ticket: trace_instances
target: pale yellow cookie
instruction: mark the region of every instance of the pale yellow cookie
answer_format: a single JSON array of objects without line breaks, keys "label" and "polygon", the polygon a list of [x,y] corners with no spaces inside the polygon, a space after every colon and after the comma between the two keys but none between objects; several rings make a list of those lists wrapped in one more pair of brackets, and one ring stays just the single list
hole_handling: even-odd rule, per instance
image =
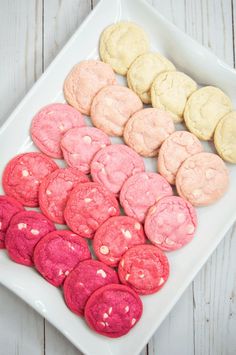
[{"label": "pale yellow cookie", "polygon": [[158,75],[154,81],[151,87],[151,98],[153,107],[160,108],[170,112],[174,122],[181,122],[183,119],[183,114],[186,104],[188,98],[193,92],[197,90],[197,85],[195,81],[185,74],[181,72],[175,71],[168,71]]},{"label": "pale yellow cookie", "polygon": [[140,98],[143,102],[147,104],[151,103],[151,95],[150,91],[152,83],[156,76],[161,73],[167,71],[174,71],[175,67],[169,60],[160,54],[156,53],[148,52],[137,57],[131,65],[128,71],[127,75],[127,79],[128,85]]},{"label": "pale yellow cookie", "polygon": [[220,156],[225,160],[231,163],[232,163],[236,164],[236,111],[233,111],[224,116],[219,122],[216,128],[214,135],[214,143],[217,151]]},{"label": "pale yellow cookie", "polygon": [[111,65],[115,72],[125,76],[132,62],[140,55],[148,51],[149,49],[149,42],[146,33],[139,26],[134,23],[130,22],[118,22],[106,28],[103,32],[100,38],[100,55],[103,61]]},{"label": "pale yellow cookie", "polygon": [[184,119],[188,129],[200,139],[203,140],[210,140],[213,136],[216,127],[221,118],[232,110],[232,104],[230,98],[224,94],[224,92],[217,88],[212,86],[207,86],[200,89],[193,93],[187,102],[186,107],[184,113]]}]

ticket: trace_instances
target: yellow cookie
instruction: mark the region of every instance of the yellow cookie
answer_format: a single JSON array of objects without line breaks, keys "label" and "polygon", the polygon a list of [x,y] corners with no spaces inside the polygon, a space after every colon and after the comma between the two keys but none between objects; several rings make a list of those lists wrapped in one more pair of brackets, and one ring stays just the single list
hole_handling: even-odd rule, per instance
[{"label": "yellow cookie", "polygon": [[135,24],[131,22],[118,22],[118,23],[111,25],[104,30],[100,38],[100,55],[103,61],[111,65],[115,72],[125,76],[132,62],[140,55],[148,51],[149,49],[149,44],[147,36],[144,31],[140,27]]},{"label": "yellow cookie", "polygon": [[175,71],[175,66],[166,58],[158,53],[153,53],[149,52],[141,55],[134,60],[129,69],[127,74],[127,78],[128,86],[140,97],[143,102],[147,104],[151,103],[151,95],[150,91],[152,83],[156,76],[161,73],[167,71]]},{"label": "yellow cookie", "polygon": [[153,107],[164,109],[170,113],[174,122],[181,122],[183,119],[183,114],[188,97],[195,91],[197,90],[197,86],[196,82],[192,80],[189,76],[181,72],[175,71],[168,71],[158,75],[154,81],[151,87],[151,98]]},{"label": "yellow cookie", "polygon": [[220,119],[232,110],[232,104],[230,99],[219,89],[215,87],[211,86],[207,86],[200,89],[193,93],[187,102],[186,107],[184,113],[184,119],[188,129],[200,139],[205,140],[210,140],[213,136],[216,127]]},{"label": "yellow cookie", "polygon": [[220,156],[225,160],[231,163],[232,163],[236,164],[236,111],[233,111],[224,116],[219,122],[215,130],[214,137],[214,143],[217,151]]}]

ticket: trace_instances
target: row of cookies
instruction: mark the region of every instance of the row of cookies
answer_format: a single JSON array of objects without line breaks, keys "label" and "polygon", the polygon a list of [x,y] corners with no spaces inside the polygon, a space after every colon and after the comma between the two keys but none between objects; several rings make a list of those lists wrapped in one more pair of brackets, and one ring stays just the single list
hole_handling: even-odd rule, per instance
[{"label": "row of cookies", "polygon": [[232,163],[236,163],[236,112],[232,111],[232,104],[230,99],[219,89],[215,87],[209,86],[204,87],[197,90],[197,83],[187,75],[176,70],[175,66],[166,58],[158,53],[149,52],[149,44],[148,37],[140,27],[133,23],[127,22],[118,22],[107,27],[103,32],[100,38],[100,55],[103,61],[110,64],[116,73],[123,75],[127,75],[127,82],[129,87],[139,96],[143,103],[150,104],[154,107],[168,111],[175,123],[180,122],[184,120],[188,130],[202,140],[210,140],[214,138],[214,144],[219,155],[225,160]]}]

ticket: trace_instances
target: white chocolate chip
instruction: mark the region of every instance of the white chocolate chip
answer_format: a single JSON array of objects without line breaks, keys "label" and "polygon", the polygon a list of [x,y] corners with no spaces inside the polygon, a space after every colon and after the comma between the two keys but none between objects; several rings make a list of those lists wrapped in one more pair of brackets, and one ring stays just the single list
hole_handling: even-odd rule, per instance
[{"label": "white chocolate chip", "polygon": [[22,176],[27,177],[29,174],[30,173],[26,170],[22,170]]},{"label": "white chocolate chip", "polygon": [[172,239],[168,238],[166,238],[165,243],[169,245],[175,245],[175,243]]},{"label": "white chocolate chip", "polygon": [[106,313],[103,314],[103,319],[104,319],[108,318],[108,314]]},{"label": "white chocolate chip", "polygon": [[127,282],[130,276],[130,274],[126,274],[125,279]]},{"label": "white chocolate chip", "polygon": [[132,237],[132,235],[129,230],[121,229],[122,233],[126,238],[131,239]]},{"label": "white chocolate chip", "polygon": [[112,214],[116,214],[117,211],[115,207],[111,207],[108,209],[108,213],[114,215]]},{"label": "white chocolate chip", "polygon": [[84,136],[83,139],[84,142],[88,144],[91,144],[92,140],[90,136]]},{"label": "white chocolate chip", "polygon": [[59,131],[64,131],[64,129],[65,129],[63,124],[61,124],[57,127],[61,130]]},{"label": "white chocolate chip", "polygon": [[103,322],[98,322],[104,327],[105,327],[105,323]]},{"label": "white chocolate chip", "polygon": [[109,326],[108,322],[105,322],[105,326]]},{"label": "white chocolate chip", "polygon": [[46,194],[49,195],[53,194],[52,193],[50,190],[46,190]]},{"label": "white chocolate chip", "polygon": [[103,276],[102,277],[102,278],[106,278],[107,274],[106,273],[103,269],[98,269],[100,270],[97,270],[96,274]]},{"label": "white chocolate chip", "polygon": [[136,323],[136,319],[134,318],[132,318],[131,323],[131,325],[134,325]]},{"label": "white chocolate chip", "polygon": [[81,282],[78,283],[78,284],[83,287],[85,285]]},{"label": "white chocolate chip", "polygon": [[88,203],[92,201],[92,199],[90,198],[85,198],[84,201],[86,203]]},{"label": "white chocolate chip", "polygon": [[140,278],[144,278],[146,276],[144,274],[140,274],[139,276]]},{"label": "white chocolate chip", "polygon": [[150,214],[154,214],[156,211],[156,207],[154,206],[150,208],[149,211]]},{"label": "white chocolate chip", "polygon": [[66,271],[63,273],[67,276],[69,273],[68,269],[67,271]]},{"label": "white chocolate chip", "polygon": [[68,241],[68,246],[71,250],[75,250],[75,248],[70,241],[69,243]]},{"label": "white chocolate chip", "polygon": [[58,274],[59,276],[63,275],[63,271],[60,269]]},{"label": "white chocolate chip", "polygon": [[197,189],[193,191],[192,194],[195,198],[196,198],[200,197],[202,193],[200,189]]},{"label": "white chocolate chip", "polygon": [[115,260],[115,258],[111,257],[108,259],[112,262],[116,261]]},{"label": "white chocolate chip", "polygon": [[109,307],[108,314],[110,315],[112,312],[112,307]]},{"label": "white chocolate chip", "polygon": [[107,255],[109,252],[109,248],[106,246],[104,245],[100,247],[100,253],[104,255]]},{"label": "white chocolate chip", "polygon": [[189,224],[188,226],[187,224],[187,232],[188,234],[192,234],[194,232],[195,228],[193,224]]},{"label": "white chocolate chip", "polygon": [[125,312],[126,314],[129,310],[129,306],[126,306],[125,308]]},{"label": "white chocolate chip", "polygon": [[164,282],[164,278],[160,278],[159,285],[159,286],[163,284]]},{"label": "white chocolate chip", "polygon": [[39,233],[39,231],[35,229],[31,229],[31,233],[34,235],[38,235]]},{"label": "white chocolate chip", "polygon": [[134,227],[136,230],[140,230],[141,228],[141,227],[140,223],[135,223]]},{"label": "white chocolate chip", "polygon": [[106,146],[106,144],[101,144],[101,148],[105,148]]},{"label": "white chocolate chip", "polygon": [[177,220],[179,223],[183,223],[186,219],[186,217],[184,213],[178,213],[177,216]]},{"label": "white chocolate chip", "polygon": [[124,266],[124,260],[123,258],[120,262],[121,267],[123,268]]},{"label": "white chocolate chip", "polygon": [[23,230],[21,229],[27,228],[27,224],[23,223],[19,223],[18,226],[18,230]]},{"label": "white chocolate chip", "polygon": [[0,222],[0,231],[2,227],[2,222]]}]

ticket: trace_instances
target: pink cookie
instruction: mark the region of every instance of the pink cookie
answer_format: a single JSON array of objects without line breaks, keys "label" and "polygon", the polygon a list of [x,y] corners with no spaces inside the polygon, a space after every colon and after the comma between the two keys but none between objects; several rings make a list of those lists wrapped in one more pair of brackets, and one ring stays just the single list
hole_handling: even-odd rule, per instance
[{"label": "pink cookie", "polygon": [[82,113],[88,115],[90,114],[90,110],[93,99],[99,90],[108,85],[116,84],[116,78],[114,73],[110,65],[97,60],[85,60],[74,66],[66,78],[64,84],[64,95],[68,103],[77,109]]},{"label": "pink cookie", "polygon": [[223,196],[229,185],[229,172],[223,160],[215,154],[203,152],[189,157],[183,163],[177,173],[176,180],[176,185],[179,195],[188,200],[193,206],[204,206],[213,203]]},{"label": "pink cookie", "polygon": [[145,218],[147,212],[150,207],[163,197],[173,195],[172,189],[168,182],[159,174],[150,172],[151,173],[142,172],[130,177],[123,185],[120,194],[120,202],[126,214],[137,219],[139,222],[143,222]]},{"label": "pink cookie", "polygon": [[15,215],[12,219],[9,227],[6,233],[6,239],[5,241],[7,250],[9,255],[12,260],[20,264],[31,266],[33,265],[33,255],[34,249],[39,240],[47,234],[55,230],[53,223],[40,213],[33,211],[24,211]]},{"label": "pink cookie", "polygon": [[145,243],[146,239],[144,235],[143,228],[140,223],[136,220],[130,217],[124,216],[119,216],[110,218],[104,223],[100,226],[95,235],[93,241],[93,248],[95,253],[98,258],[106,264],[112,266],[117,266],[119,261],[121,257],[130,247],[141,244]]},{"label": "pink cookie", "polygon": [[34,252],[34,260],[35,266],[38,271],[48,282],[57,287],[62,285],[64,281],[67,276],[81,261],[86,260],[91,258],[90,251],[86,241],[82,238],[72,232],[68,230],[57,230],[45,236],[37,245]]},{"label": "pink cookie", "polygon": [[143,107],[142,101],[140,99],[133,91],[126,87],[117,85],[113,85],[111,86],[107,86],[98,92],[94,99],[92,103],[91,110],[91,118],[94,125],[98,128],[102,130],[109,135],[114,136],[122,136],[124,129],[126,123],[131,116],[137,111],[141,110]]},{"label": "pink cookie", "polygon": [[151,242],[162,250],[169,251],[179,249],[192,240],[197,226],[197,218],[196,211],[189,202],[180,197],[174,196],[165,197],[158,201],[154,206],[150,208],[145,220],[145,231],[146,235]]},{"label": "pink cookie", "polygon": [[60,147],[60,143],[61,139],[65,132],[74,127],[80,127],[85,125],[83,115],[82,117],[81,113],[72,107],[66,104],[58,103],[54,103],[56,104],[51,104],[44,107],[35,115],[32,121],[31,128],[31,135],[32,139],[37,147],[44,153],[51,157],[56,158],[63,158],[62,152]]},{"label": "pink cookie", "polygon": [[111,216],[116,216],[120,214],[119,206],[115,196],[98,183],[90,182],[77,185],[70,195],[65,209],[64,216],[68,226],[76,233],[83,237],[88,238],[93,238],[95,232],[99,227],[103,223]]},{"label": "pink cookie", "polygon": [[113,338],[117,338],[126,334],[131,330],[141,317],[143,308],[141,299],[139,297],[132,289],[123,285],[110,284],[100,288],[91,295],[85,307],[85,318],[89,326],[99,334]]},{"label": "pink cookie", "polygon": [[202,152],[203,148],[200,142],[196,136],[189,132],[185,131],[176,131],[167,138],[163,143],[160,149],[158,156],[158,172],[170,183],[175,185],[175,180],[177,172],[183,162],[189,157],[195,154]]},{"label": "pink cookie", "polygon": [[126,252],[122,257],[119,264],[118,272],[121,283],[131,287],[133,289],[139,294],[146,295],[154,293],[158,291],[163,287],[169,276],[169,264],[168,260],[166,256],[161,250],[154,246],[146,244],[147,245],[141,245],[135,246],[126,251]]},{"label": "pink cookie", "polygon": [[115,194],[118,194],[121,188],[124,183],[129,177],[145,170],[144,164],[143,160],[138,154],[128,147],[122,144],[116,144],[107,147],[99,151],[95,156],[92,162],[91,167],[91,172],[93,180],[99,183],[111,192]]},{"label": "pink cookie", "polygon": [[64,210],[70,193],[75,186],[79,183],[89,182],[89,178],[77,169],[73,168],[68,168],[62,169],[62,168],[56,170],[52,173],[46,176],[43,180],[40,186],[39,191],[39,201],[40,207],[43,213],[53,222],[61,224],[65,223],[64,214]]},{"label": "pink cookie", "polygon": [[63,137],[61,142],[61,146],[65,160],[69,166],[77,168],[86,174],[90,173],[90,165],[92,160],[94,156],[100,149],[105,147],[111,144],[109,137],[99,129],[92,127],[85,127],[81,128],[74,128],[68,131]]},{"label": "pink cookie", "polygon": [[64,283],[64,295],[65,301],[70,310],[80,316],[84,315],[84,310],[86,303],[93,292],[103,286],[110,284],[118,284],[119,282],[117,272],[113,269],[101,262],[96,260],[85,260],[87,261],[80,262],[78,266],[69,274]]},{"label": "pink cookie", "polygon": [[13,216],[24,209],[21,203],[18,202],[18,201],[11,197],[2,195],[1,197],[0,195],[0,249],[4,249],[5,247],[5,235],[8,227]]},{"label": "pink cookie", "polygon": [[49,158],[45,155],[41,153],[33,152],[28,153],[24,153],[16,156],[10,160],[5,168],[3,175],[3,187],[7,195],[9,195],[15,198],[25,206],[34,207],[39,206],[38,196],[39,186],[45,176],[46,176],[58,168],[57,164],[53,160]]}]

